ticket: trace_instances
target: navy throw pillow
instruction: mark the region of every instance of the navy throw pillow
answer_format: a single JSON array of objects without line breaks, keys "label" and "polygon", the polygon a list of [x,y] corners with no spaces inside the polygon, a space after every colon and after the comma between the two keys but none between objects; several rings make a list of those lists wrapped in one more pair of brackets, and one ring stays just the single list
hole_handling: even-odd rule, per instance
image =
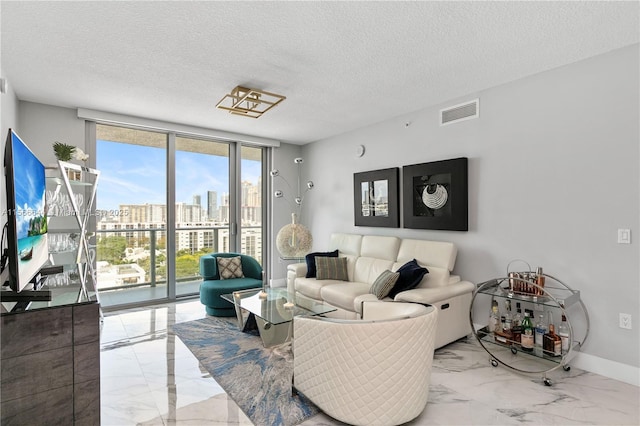
[{"label": "navy throw pillow", "polygon": [[417,287],[423,278],[428,272],[427,268],[421,267],[414,258],[402,266],[396,271],[400,274],[398,280],[387,296],[394,298],[399,293]]},{"label": "navy throw pillow", "polygon": [[316,265],[315,258],[318,257],[338,257],[338,250],[330,252],[316,252],[307,254],[305,257],[307,268],[306,278],[315,278],[317,273],[316,269]]}]

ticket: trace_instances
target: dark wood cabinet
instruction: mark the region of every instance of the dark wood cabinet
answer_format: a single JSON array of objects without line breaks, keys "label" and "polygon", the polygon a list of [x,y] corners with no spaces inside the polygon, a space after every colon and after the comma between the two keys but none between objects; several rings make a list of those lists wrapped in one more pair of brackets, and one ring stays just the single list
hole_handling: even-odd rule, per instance
[{"label": "dark wood cabinet", "polygon": [[1,321],[0,408],[2,425],[46,424],[57,424],[100,425],[100,315],[98,302],[84,303],[2,314]]}]

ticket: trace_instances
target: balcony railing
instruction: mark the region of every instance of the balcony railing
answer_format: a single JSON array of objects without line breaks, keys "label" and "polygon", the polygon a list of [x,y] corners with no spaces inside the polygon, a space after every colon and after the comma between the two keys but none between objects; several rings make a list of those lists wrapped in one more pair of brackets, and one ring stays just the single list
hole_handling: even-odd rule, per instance
[{"label": "balcony railing", "polygon": [[[129,289],[139,287],[154,287],[167,284],[166,269],[166,260],[168,256],[176,256],[176,283],[192,282],[201,279],[199,272],[199,257],[210,252],[229,250],[228,226],[212,227],[184,227],[176,229],[176,248],[168,251],[166,247],[166,229],[160,228],[149,229],[143,228],[96,230],[97,257],[96,255],[97,287],[99,291],[107,291]],[[255,239],[259,238],[259,244],[253,242],[250,249],[254,253],[246,253],[261,261],[261,226],[242,226],[243,241],[250,236]]]}]

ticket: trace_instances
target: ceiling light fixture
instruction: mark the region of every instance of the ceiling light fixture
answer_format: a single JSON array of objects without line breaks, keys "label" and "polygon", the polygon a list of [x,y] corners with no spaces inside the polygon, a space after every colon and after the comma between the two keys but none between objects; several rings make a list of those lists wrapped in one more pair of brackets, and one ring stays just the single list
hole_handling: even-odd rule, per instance
[{"label": "ceiling light fixture", "polygon": [[264,113],[274,107],[287,97],[268,92],[239,86],[238,86],[232,90],[230,94],[225,95],[218,103],[215,107],[229,111],[230,113],[253,118],[259,118]]}]

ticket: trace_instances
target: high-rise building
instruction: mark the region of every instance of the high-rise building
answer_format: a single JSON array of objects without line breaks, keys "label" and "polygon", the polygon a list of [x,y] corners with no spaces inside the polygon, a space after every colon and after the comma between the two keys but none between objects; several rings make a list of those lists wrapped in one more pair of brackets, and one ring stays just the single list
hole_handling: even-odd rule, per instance
[{"label": "high-rise building", "polygon": [[219,220],[218,204],[217,199],[217,191],[207,191],[207,217],[209,221],[214,221]]},{"label": "high-rise building", "polygon": [[193,205],[182,203],[176,203],[176,222],[181,223],[195,223],[203,221],[201,216],[202,210],[199,205]]},{"label": "high-rise building", "polygon": [[230,219],[229,214],[229,194],[227,193],[223,193],[221,197],[221,205],[219,210],[220,212],[219,216],[219,220],[223,223],[229,223]]},{"label": "high-rise building", "polygon": [[194,195],[193,198],[193,205],[200,206],[201,206],[201,196],[199,195]]},{"label": "high-rise building", "polygon": [[119,206],[120,215],[119,218],[120,223],[166,223],[166,206],[158,204],[145,204],[137,205],[131,204],[125,205],[123,204]]}]

